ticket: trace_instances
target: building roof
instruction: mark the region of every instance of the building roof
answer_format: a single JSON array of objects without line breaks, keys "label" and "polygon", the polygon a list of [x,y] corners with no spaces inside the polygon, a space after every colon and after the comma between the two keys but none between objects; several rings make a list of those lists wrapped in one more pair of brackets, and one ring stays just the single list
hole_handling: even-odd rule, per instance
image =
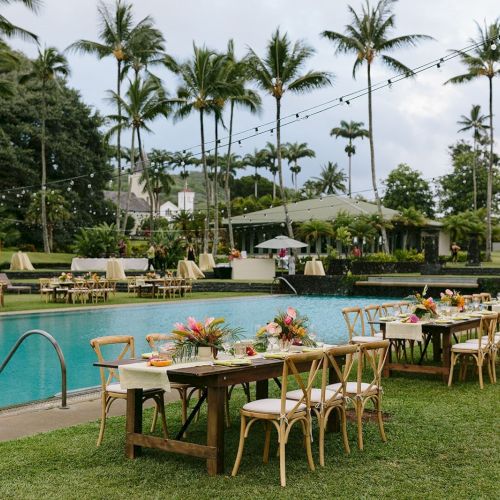
[{"label": "building roof", "polygon": [[[139,198],[133,193],[130,194],[129,209],[130,212],[145,213],[149,213],[149,204],[143,199]],[[115,191],[104,191],[104,198],[111,201],[116,205],[117,201],[118,193]],[[122,192],[120,199],[120,210],[126,210],[128,194],[127,192]]]},{"label": "building roof", "polygon": [[160,209],[160,211],[162,211],[166,209],[172,211],[177,211],[180,209],[175,204],[170,201],[166,201],[165,203],[161,204]]},{"label": "building roof", "polygon": [[[352,216],[377,214],[377,206],[373,203],[368,202],[335,195],[329,195],[318,198],[296,202],[288,204],[290,219],[294,222],[302,222],[313,219],[316,220],[333,220],[340,211],[346,212]],[[243,215],[232,217],[232,225],[273,224],[278,224],[284,222],[284,210],[282,206],[278,206],[268,209],[254,212]],[[384,207],[382,207],[383,217],[388,220],[399,214],[398,211]]]}]

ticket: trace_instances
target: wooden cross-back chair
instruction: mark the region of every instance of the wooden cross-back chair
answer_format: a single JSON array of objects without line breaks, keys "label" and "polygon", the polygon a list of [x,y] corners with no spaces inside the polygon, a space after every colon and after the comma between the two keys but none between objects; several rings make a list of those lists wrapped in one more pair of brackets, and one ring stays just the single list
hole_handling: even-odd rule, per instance
[{"label": "wooden cross-back chair", "polygon": [[487,292],[482,292],[478,295],[480,295],[482,302],[487,302],[491,301],[491,294]]},{"label": "wooden cross-back chair", "polygon": [[53,294],[53,290],[50,286],[51,280],[50,282],[50,278],[39,278],[39,285],[40,297],[43,301],[44,298],[46,303],[52,298]]},{"label": "wooden cross-back chair", "polygon": [[382,332],[378,329],[377,329],[375,324],[371,323],[377,320],[380,316],[382,311],[380,305],[369,305],[364,307],[364,313],[366,317],[367,323],[370,329],[371,336],[380,339],[384,338]]},{"label": "wooden cross-back chair", "polygon": [[366,335],[363,310],[359,307],[342,308],[342,314],[345,320],[348,330],[350,343],[363,343],[375,341],[378,339],[370,335]]},{"label": "wooden cross-back chair", "polygon": [[399,307],[397,302],[387,302],[380,305],[382,311],[385,316],[392,316],[398,314],[400,311]]},{"label": "wooden cross-back chair", "polygon": [[[356,411],[358,448],[363,451],[363,414],[367,403],[371,402],[374,406],[377,413],[377,417],[380,435],[383,442],[387,441],[383,424],[382,407],[382,393],[381,378],[382,372],[387,356],[389,345],[389,340],[384,340],[360,345],[358,353],[358,363],[356,373],[356,381],[347,381],[345,385],[345,393],[354,403],[355,413]],[[333,384],[326,387],[327,390],[337,390],[339,385]],[[364,381],[365,375],[367,371],[371,374],[367,380],[370,381]],[[369,370],[363,368],[368,366]]]},{"label": "wooden cross-back chair", "polygon": [[495,364],[496,352],[495,336],[498,317],[498,313],[494,312],[481,318],[478,337],[476,339],[472,339],[452,345],[451,350],[450,372],[448,382],[448,386],[452,386],[454,367],[458,360],[462,359],[462,379],[465,379],[468,358],[470,358],[474,360],[478,370],[479,382],[480,388],[483,389],[483,366],[486,361],[491,384],[496,382]]},{"label": "wooden cross-back chair", "polygon": [[[101,422],[97,445],[100,446],[104,435],[106,420],[109,410],[113,402],[118,399],[127,399],[127,391],[122,389],[119,382],[119,376],[116,369],[100,367],[101,389]],[[115,345],[122,346],[120,353],[115,359],[119,361],[127,357],[134,358],[135,354],[134,336],[117,335],[115,336],[108,336],[91,339],[90,344],[97,356],[99,362],[105,362],[102,352],[101,347],[108,345]],[[143,402],[151,398],[155,403],[155,414],[153,418],[155,423],[159,412],[161,417],[163,431],[165,438],[168,437],[164,403],[164,391],[160,389],[143,390]]]},{"label": "wooden cross-back chair", "polygon": [[[278,435],[280,466],[280,482],[282,487],[286,486],[286,446],[291,429],[297,422],[301,422],[309,468],[314,471],[314,464],[311,447],[311,425],[310,402],[311,390],[317,375],[322,366],[323,360],[323,351],[316,352],[290,354],[285,357],[283,365],[281,395],[279,399],[270,398],[253,401],[244,405],[240,411],[241,419],[240,438],[238,450],[234,466],[232,472],[232,476],[236,476],[240,467],[245,441],[253,424],[259,421],[263,421],[266,431],[263,458],[264,463],[268,463],[271,432],[273,425],[277,431]],[[294,382],[298,385],[302,395],[294,401],[287,398],[289,376],[293,377]],[[297,367],[298,363],[310,363],[310,369],[305,382]]]},{"label": "wooden cross-back chair", "polygon": [[396,304],[398,308],[400,313],[410,313],[412,308],[412,303],[409,301],[401,301]]}]

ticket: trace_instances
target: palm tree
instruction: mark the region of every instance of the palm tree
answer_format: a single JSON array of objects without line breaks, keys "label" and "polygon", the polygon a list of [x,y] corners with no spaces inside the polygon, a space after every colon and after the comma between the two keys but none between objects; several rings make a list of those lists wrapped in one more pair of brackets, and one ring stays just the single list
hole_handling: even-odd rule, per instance
[{"label": "palm tree", "polygon": [[473,149],[474,153],[473,168],[473,209],[477,211],[477,181],[476,177],[477,163],[477,159],[478,155],[477,146],[478,141],[480,141],[483,134],[480,132],[484,132],[490,127],[484,123],[488,118],[488,116],[482,115],[480,105],[473,105],[470,112],[470,116],[461,115],[461,119],[457,123],[463,127],[458,130],[460,132],[466,132],[473,131]]},{"label": "palm tree", "polygon": [[32,64],[31,71],[20,79],[21,83],[27,82],[31,80],[36,82],[40,85],[42,110],[41,108],[41,133],[40,137],[41,153],[41,164],[42,168],[41,177],[41,219],[43,238],[44,252],[49,253],[51,249],[47,221],[46,188],[47,181],[46,134],[47,106],[47,95],[48,91],[55,87],[58,88],[58,78],[64,78],[69,75],[70,71],[66,58],[53,47],[49,47],[38,51],[38,57]]},{"label": "palm tree", "polygon": [[399,224],[405,228],[403,235],[402,244],[402,249],[406,250],[409,233],[412,228],[421,227],[425,224],[426,219],[423,213],[413,207],[409,207],[401,210],[400,214],[394,217],[392,221]]},{"label": "palm tree", "polygon": [[[111,56],[115,59],[117,66],[116,80],[117,110],[118,122],[121,122],[121,84],[124,77],[124,67],[131,54],[130,48],[138,45],[140,40],[145,39],[145,34],[154,29],[152,20],[148,15],[134,26],[134,22],[132,10],[132,4],[128,4],[121,0],[116,0],[112,11],[102,0],[98,5],[98,12],[100,19],[99,42],[81,39],[68,46],[69,50],[95,55],[100,59]],[[121,131],[119,127],[116,131],[117,141],[118,186],[117,204],[120,208],[122,180],[121,153]],[[120,211],[118,207],[116,218],[116,229],[120,231]]]},{"label": "palm tree", "polygon": [[[276,198],[276,175],[278,174],[277,159],[277,151],[275,146],[272,142],[267,142],[265,148],[261,151],[263,151],[267,158],[267,163],[268,163],[267,167],[273,177],[273,200],[277,199]],[[283,145],[282,148],[282,157],[284,157],[283,152]]]},{"label": "palm tree", "polygon": [[245,155],[243,159],[243,163],[247,166],[254,167],[254,176],[253,174],[254,182],[254,196],[257,200],[258,196],[258,182],[261,177],[258,173],[258,168],[265,168],[267,165],[267,156],[265,151],[261,150],[254,149],[254,153],[249,153]]},{"label": "palm tree", "polygon": [[251,89],[246,87],[248,76],[248,71],[246,59],[237,60],[234,50],[234,43],[231,39],[228,43],[227,54],[227,63],[229,67],[229,71],[228,78],[238,81],[239,85],[238,92],[229,97],[230,107],[228,145],[226,156],[226,164],[224,178],[224,185],[225,199],[227,210],[227,216],[230,247],[234,249],[234,237],[231,216],[231,207],[230,188],[229,184],[232,169],[231,162],[234,156],[232,153],[232,143],[235,105],[241,107],[254,114],[260,112],[261,106],[261,99],[258,93]]},{"label": "palm tree", "polygon": [[337,163],[329,161],[322,169],[319,177],[314,178],[318,184],[318,189],[320,193],[335,194],[338,192],[345,192],[346,189],[345,182],[347,178],[344,172],[340,170]]},{"label": "palm tree", "polygon": [[278,175],[281,195],[283,202],[285,221],[289,236],[293,238],[293,229],[289,215],[283,179],[281,141],[281,104],[284,94],[288,91],[294,93],[304,93],[331,83],[328,72],[310,71],[301,74],[302,68],[307,60],[314,54],[314,49],[302,41],[298,41],[292,44],[286,33],[282,35],[278,28],[269,41],[263,58],[259,57],[251,48],[248,57],[248,66],[251,71],[251,76],[258,86],[275,98],[276,106],[276,143]]},{"label": "palm tree", "polygon": [[352,141],[358,138],[362,139],[369,136],[368,130],[363,128],[364,124],[363,122],[359,122],[351,121],[349,122],[342,120],[339,127],[336,127],[331,130],[330,135],[338,138],[340,137],[348,139],[348,144],[345,148],[345,152],[347,153],[349,165],[348,168],[348,196],[351,197],[352,191],[352,187],[351,182],[352,178],[351,161],[352,156],[356,153],[356,148]]},{"label": "palm tree", "polygon": [[194,111],[198,112],[200,127],[201,157],[207,201],[206,202],[205,226],[203,248],[203,253],[208,253],[211,200],[212,199],[209,175],[207,165],[207,158],[205,142],[205,115],[214,111],[216,100],[223,96],[230,96],[235,87],[233,83],[220,78],[226,67],[226,56],[217,53],[205,47],[198,47],[193,43],[193,55],[192,59],[181,64],[174,64],[170,67],[181,77],[182,83],[177,92],[178,96],[181,101],[176,111],[174,119],[178,120],[186,117]]},{"label": "palm tree", "polygon": [[302,223],[299,227],[299,237],[303,239],[307,242],[315,242],[316,251],[319,258],[321,248],[318,244],[318,240],[322,237],[334,237],[334,231],[332,225],[328,221],[318,220],[310,220]]},{"label": "palm tree", "polygon": [[364,247],[365,243],[372,243],[377,236],[377,232],[372,223],[366,217],[360,216],[352,220],[348,227],[348,231],[350,232],[352,236],[356,238],[362,253],[364,253]]},{"label": "palm tree", "polygon": [[[432,38],[424,35],[406,35],[389,38],[389,32],[395,25],[395,16],[391,10],[394,0],[379,0],[375,7],[371,6],[370,1],[366,0],[359,15],[351,6],[347,7],[352,16],[352,24],[346,26],[346,34],[330,31],[323,31],[322,36],[332,41],[337,46],[336,53],[354,53],[356,57],[353,69],[353,78],[355,78],[357,70],[365,62],[367,66],[369,135],[372,183],[378,211],[382,217],[382,207],[377,185],[375,158],[372,107],[372,92],[371,69],[373,63],[377,55],[390,68],[400,73],[410,75],[414,74],[407,66],[386,53],[407,45],[415,46],[419,40]],[[385,252],[390,252],[386,232],[384,228],[382,232],[383,247]]]},{"label": "palm tree", "polygon": [[317,197],[321,192],[321,184],[317,181],[309,179],[303,183],[301,191],[301,196],[306,199],[312,199]]},{"label": "palm tree", "polygon": [[297,143],[288,143],[286,147],[286,156],[289,164],[293,165],[290,168],[292,175],[292,182],[295,188],[295,191],[298,191],[297,182],[297,177],[301,170],[301,168],[298,164],[298,160],[305,158],[315,158],[315,152],[307,146],[307,143]]},{"label": "palm tree", "polygon": [[[124,98],[120,96],[117,92],[110,91],[111,99],[120,102],[119,107],[124,112],[117,115],[110,115],[109,118],[117,124],[109,130],[108,135],[120,132],[123,128],[127,128],[136,134],[146,188],[148,193],[150,209],[150,227],[153,228],[153,208],[154,196],[153,189],[149,174],[149,162],[145,154],[142,143],[141,131],[151,132],[148,124],[158,117],[162,115],[166,117],[170,111],[172,100],[167,99],[165,92],[156,78],[150,77],[144,80],[138,76],[129,86]],[[118,203],[116,211],[120,212],[120,206]]]},{"label": "palm tree", "polygon": [[187,189],[187,180],[189,176],[189,171],[186,170],[186,167],[192,165],[198,165],[199,161],[191,152],[178,151],[173,153],[170,157],[170,163],[174,166],[182,169],[180,176],[184,181],[184,189]]},{"label": "palm tree", "polygon": [[490,143],[487,191],[486,222],[486,248],[485,257],[486,261],[491,261],[492,237],[492,220],[491,216],[492,208],[493,172],[494,155],[493,151],[494,145],[493,112],[493,77],[500,75],[500,49],[496,44],[500,36],[500,19],[498,19],[488,26],[485,24],[484,29],[477,23],[478,39],[471,39],[470,43],[475,45],[474,49],[469,52],[455,51],[460,57],[461,62],[467,67],[467,72],[449,79],[446,83],[460,84],[469,82],[484,76],[488,77],[489,89],[489,123]]},{"label": "palm tree", "polygon": [[[143,192],[147,193],[151,192],[153,199],[151,203],[158,218],[160,215],[160,198],[163,193],[168,195],[171,191],[171,188],[175,183],[172,177],[168,172],[165,164],[154,163],[150,158],[149,164],[143,170],[139,181],[144,184]],[[148,178],[149,180],[149,189],[148,186]]]},{"label": "palm tree", "polygon": [[[0,16],[0,34],[8,38],[16,36],[29,40],[38,41],[38,37],[34,34],[19,27],[10,22],[8,19],[1,15]],[[24,6],[33,11],[36,12],[39,7],[43,2],[40,0],[1,0],[1,5],[8,5],[12,4],[16,2],[21,2]]]}]

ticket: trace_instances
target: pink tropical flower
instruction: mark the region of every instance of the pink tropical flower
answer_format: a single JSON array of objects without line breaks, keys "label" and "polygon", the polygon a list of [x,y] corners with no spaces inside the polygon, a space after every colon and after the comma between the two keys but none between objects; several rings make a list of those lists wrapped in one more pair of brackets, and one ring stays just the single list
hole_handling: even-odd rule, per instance
[{"label": "pink tropical flower", "polygon": [[419,322],[419,318],[415,314],[411,314],[409,317],[409,322],[412,323],[417,323]]},{"label": "pink tropical flower", "polygon": [[281,333],[282,330],[278,323],[274,322],[270,322],[272,323],[268,323],[266,329],[269,334],[274,335]]},{"label": "pink tropical flower", "polygon": [[292,317],[291,317],[287,315],[284,319],[284,323],[287,325],[290,325],[291,324],[293,320]]},{"label": "pink tropical flower", "polygon": [[214,317],[210,317],[205,319],[205,327],[207,327],[213,322],[215,318]]},{"label": "pink tropical flower", "polygon": [[449,289],[446,289],[445,292],[445,294],[449,296],[453,296],[453,291]]},{"label": "pink tropical flower", "polygon": [[297,315],[297,311],[293,308],[292,307],[288,307],[287,312],[287,316],[291,318],[292,320],[296,319]]},{"label": "pink tropical flower", "polygon": [[446,296],[445,295],[442,291],[440,294],[441,299],[442,299]]},{"label": "pink tropical flower", "polygon": [[186,328],[184,324],[178,322],[174,324],[175,329],[181,331],[186,331]]},{"label": "pink tropical flower", "polygon": [[188,317],[187,321],[188,325],[189,328],[192,329],[196,326],[197,322],[195,318],[193,317]]}]

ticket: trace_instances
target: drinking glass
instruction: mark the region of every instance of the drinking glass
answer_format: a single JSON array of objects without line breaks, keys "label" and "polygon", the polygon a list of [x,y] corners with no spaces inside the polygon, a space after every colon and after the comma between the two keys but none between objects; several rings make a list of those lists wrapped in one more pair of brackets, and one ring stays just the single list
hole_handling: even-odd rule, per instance
[{"label": "drinking glass", "polygon": [[246,345],[240,342],[238,342],[234,344],[234,355],[236,359],[241,359],[245,357],[246,353]]},{"label": "drinking glass", "polygon": [[268,352],[273,352],[277,350],[278,339],[276,336],[272,335],[268,336]]},{"label": "drinking glass", "polygon": [[230,341],[224,341],[221,345],[224,352],[226,356],[230,356],[231,354],[231,349],[233,345]]},{"label": "drinking glass", "polygon": [[500,293],[499,291],[496,295],[497,301],[500,301]]}]

